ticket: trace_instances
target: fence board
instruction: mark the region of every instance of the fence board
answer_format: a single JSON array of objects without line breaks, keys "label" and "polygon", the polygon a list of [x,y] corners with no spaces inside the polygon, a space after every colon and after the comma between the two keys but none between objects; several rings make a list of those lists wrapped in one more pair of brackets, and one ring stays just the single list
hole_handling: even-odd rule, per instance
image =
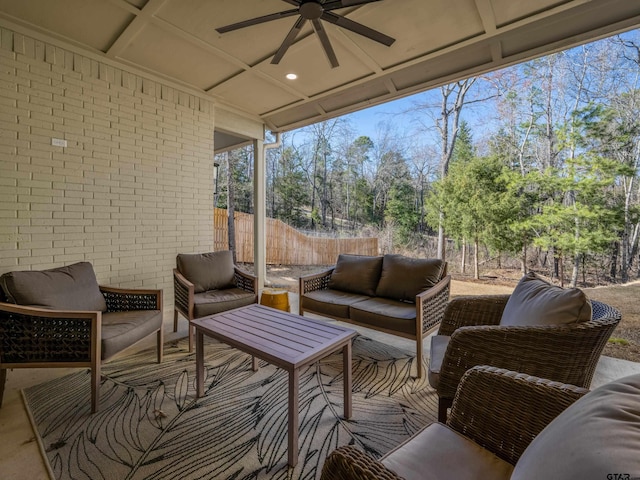
[{"label": "fence board", "polygon": [[[266,264],[295,265],[329,265],[334,264],[339,254],[344,253],[367,255],[378,255],[378,238],[330,238],[307,236],[277,219],[267,218],[266,223]],[[234,218],[236,234],[236,257],[238,262],[249,263],[254,263],[254,222],[253,215],[235,211]],[[214,247],[215,251],[228,249],[228,215],[226,209],[215,208],[213,213],[214,217]]]}]

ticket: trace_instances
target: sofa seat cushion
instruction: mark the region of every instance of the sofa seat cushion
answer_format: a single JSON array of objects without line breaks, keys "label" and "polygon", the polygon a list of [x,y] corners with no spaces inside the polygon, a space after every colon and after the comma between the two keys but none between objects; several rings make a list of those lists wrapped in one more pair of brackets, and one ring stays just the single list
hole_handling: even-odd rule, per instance
[{"label": "sofa seat cushion", "polygon": [[519,459],[513,474],[513,480],[533,480],[551,478],[567,480],[582,480],[638,478],[640,474],[640,373],[604,385],[587,394],[564,411],[535,438]]},{"label": "sofa seat cushion", "polygon": [[520,280],[506,304],[500,323],[504,326],[536,326],[569,324],[582,322],[591,320],[592,314],[591,302],[583,291],[577,288],[564,289],[549,283],[531,271]]},{"label": "sofa seat cushion", "polygon": [[416,295],[436,285],[441,278],[445,263],[439,259],[415,259],[396,254],[386,254],[383,258],[380,280],[375,291],[376,296],[399,300],[415,302]]},{"label": "sofa seat cushion", "polygon": [[101,342],[101,359],[106,360],[127,347],[144,338],[162,327],[162,312],[159,310],[135,310],[131,311],[115,312],[102,313],[102,319]]},{"label": "sofa seat cushion", "polygon": [[218,290],[213,290],[195,294],[194,297],[194,317],[199,318],[255,303],[256,299],[255,294],[243,290],[235,287]]},{"label": "sofa seat cushion", "polygon": [[[504,480],[509,479],[514,467],[472,441],[440,423],[433,423],[389,453],[381,460],[384,465],[400,477],[406,480]],[[537,477],[541,478],[561,478],[559,477]]]},{"label": "sofa seat cushion", "polygon": [[371,298],[351,305],[349,315],[351,320],[361,323],[398,332],[406,333],[412,335],[416,335],[416,308],[415,304],[383,298]]},{"label": "sofa seat cushion", "polygon": [[382,257],[376,256],[354,255],[340,254],[335,267],[329,280],[328,287],[330,289],[369,296],[374,296],[379,279],[382,266]]},{"label": "sofa seat cushion", "polygon": [[9,301],[19,305],[61,310],[106,311],[107,307],[105,300],[100,290],[92,265],[88,262],[81,262],[48,270],[34,271],[18,271],[6,273],[0,277],[0,283]]},{"label": "sofa seat cushion", "polygon": [[178,254],[176,261],[178,271],[189,281],[194,284],[194,288],[195,294],[217,289],[223,289],[235,286],[234,280],[235,274],[232,252],[228,250],[214,252],[195,254]]},{"label": "sofa seat cushion", "polygon": [[349,305],[366,300],[370,298],[364,295],[351,293],[333,289],[315,290],[305,294],[301,298],[302,306],[304,310],[308,310],[316,313],[336,318],[349,319]]},{"label": "sofa seat cushion", "polygon": [[442,365],[446,350],[451,338],[450,336],[440,335],[435,335],[431,337],[430,354],[428,369],[428,377],[429,383],[433,388],[437,389],[439,382],[439,378]]}]

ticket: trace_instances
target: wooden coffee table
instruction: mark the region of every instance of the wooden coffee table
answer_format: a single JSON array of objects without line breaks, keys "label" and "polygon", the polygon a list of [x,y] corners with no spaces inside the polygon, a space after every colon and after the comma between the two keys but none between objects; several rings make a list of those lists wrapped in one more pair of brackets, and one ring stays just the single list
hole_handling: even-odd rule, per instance
[{"label": "wooden coffee table", "polygon": [[352,414],[351,340],[357,333],[352,329],[259,305],[248,306],[193,320],[196,331],[196,375],[197,397],[204,396],[204,334],[252,355],[252,367],[255,372],[258,368],[256,357],[288,371],[289,375],[288,416],[288,464],[293,467],[297,464],[298,454],[299,375],[301,368],[310,365],[336,351],[342,349],[343,354],[344,384],[344,418],[349,419]]}]

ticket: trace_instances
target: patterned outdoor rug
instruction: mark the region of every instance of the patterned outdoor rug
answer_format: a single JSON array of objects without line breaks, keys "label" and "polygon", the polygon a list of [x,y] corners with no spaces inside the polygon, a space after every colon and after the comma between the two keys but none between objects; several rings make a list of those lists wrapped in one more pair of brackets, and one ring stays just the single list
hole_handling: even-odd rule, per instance
[{"label": "patterned outdoor rug", "polygon": [[285,371],[261,361],[258,373],[251,370],[251,356],[211,340],[205,344],[207,375],[205,397],[195,399],[195,354],[188,354],[185,340],[167,348],[162,365],[154,364],[155,350],[148,350],[104,365],[99,413],[90,416],[89,371],[83,370],[24,390],[23,394],[54,478],[61,479],[318,479],[325,457],[338,446],[353,443],[378,458],[437,417],[437,396],[425,379],[419,380],[409,376],[415,357],[399,349],[359,336],[353,344],[353,418],[347,422],[343,418],[342,353],[335,353],[300,374],[300,444],[298,465],[293,469],[287,467],[287,399],[288,377]]}]

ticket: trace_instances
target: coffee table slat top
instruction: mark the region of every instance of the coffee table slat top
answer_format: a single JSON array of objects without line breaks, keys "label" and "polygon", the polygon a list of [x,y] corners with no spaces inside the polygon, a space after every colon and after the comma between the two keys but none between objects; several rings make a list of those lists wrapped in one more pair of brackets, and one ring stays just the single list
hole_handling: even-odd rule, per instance
[{"label": "coffee table slat top", "polygon": [[336,348],[356,335],[355,331],[348,328],[255,304],[191,321],[196,328],[211,336],[248,353],[253,354],[275,365],[288,369],[311,363],[327,355],[328,350]]}]

